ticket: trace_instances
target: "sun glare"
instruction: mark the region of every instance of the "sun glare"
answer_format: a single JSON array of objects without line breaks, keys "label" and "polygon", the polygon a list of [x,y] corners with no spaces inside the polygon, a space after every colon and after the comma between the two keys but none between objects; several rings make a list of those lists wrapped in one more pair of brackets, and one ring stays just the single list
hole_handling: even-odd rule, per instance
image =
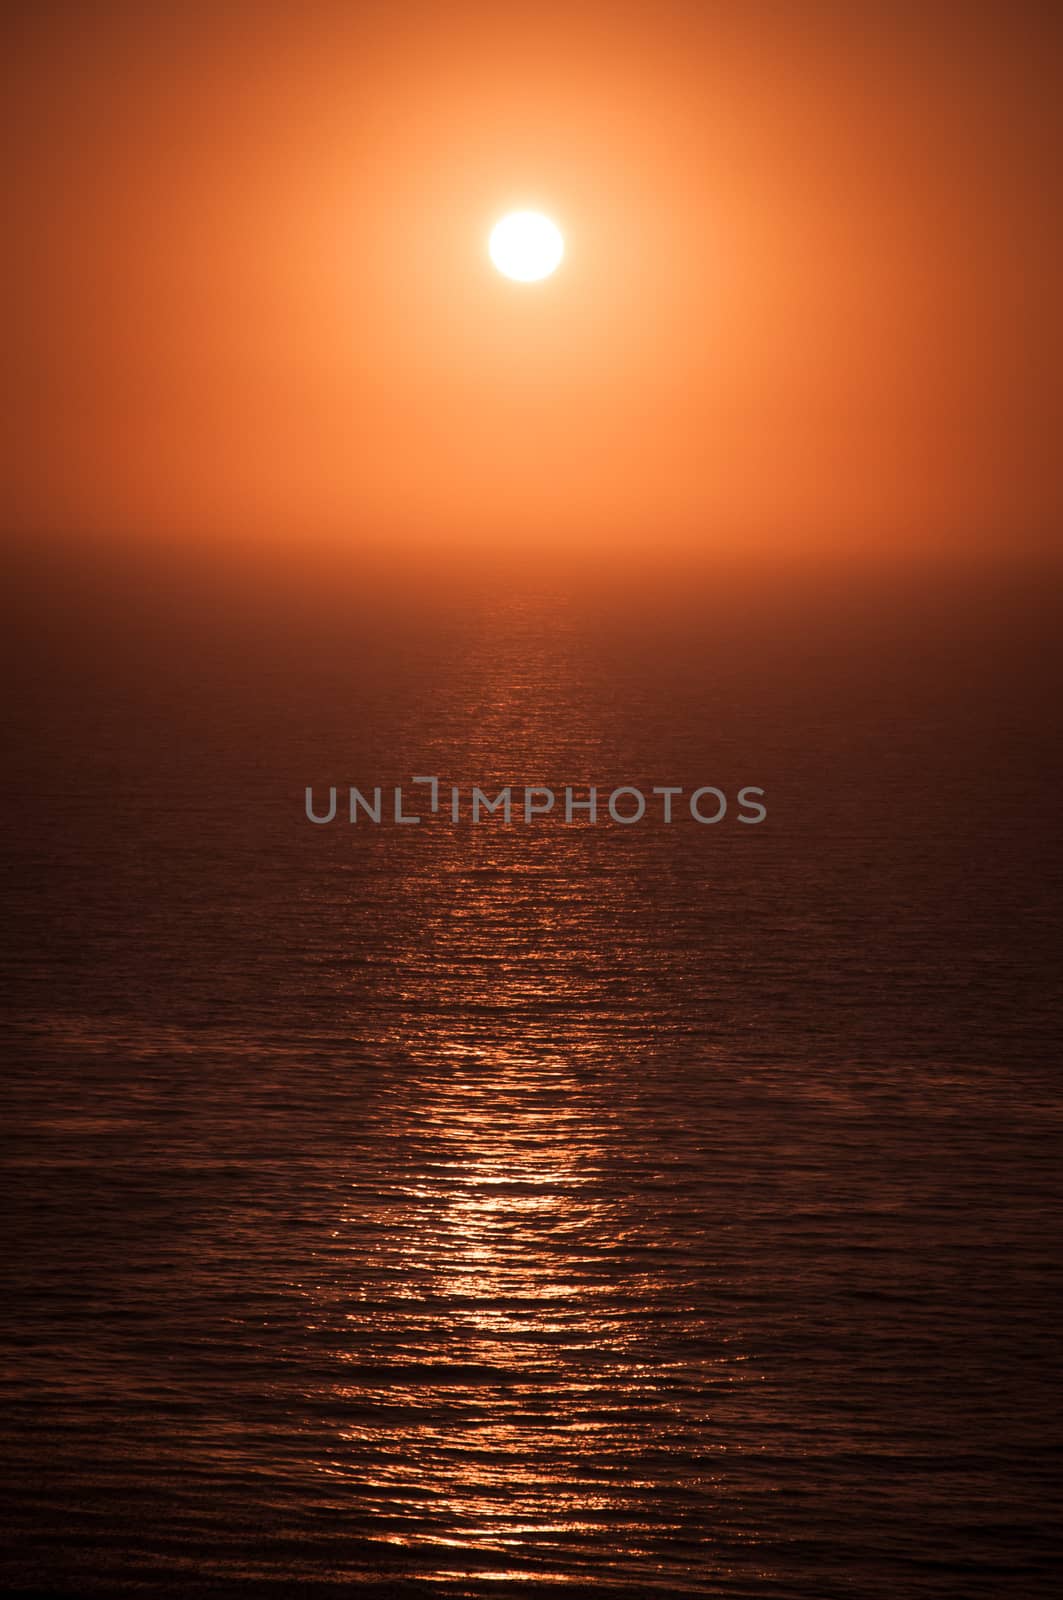
[{"label": "sun glare", "polygon": [[535,281],[548,276],[556,270],[563,256],[564,242],[559,229],[548,217],[536,212],[524,211],[509,214],[496,224],[491,234],[489,248],[491,260],[499,271],[512,279],[523,282]]}]

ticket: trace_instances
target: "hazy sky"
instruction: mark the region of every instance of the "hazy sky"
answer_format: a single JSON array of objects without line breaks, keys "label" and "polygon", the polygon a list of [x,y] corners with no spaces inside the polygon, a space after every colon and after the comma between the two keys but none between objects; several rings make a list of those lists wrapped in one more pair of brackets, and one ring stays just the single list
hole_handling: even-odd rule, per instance
[{"label": "hazy sky", "polygon": [[[27,6],[15,27],[16,211],[23,221],[13,363],[21,436],[7,519],[16,529],[278,542],[333,538],[356,546],[580,545],[603,554],[633,544],[694,553],[901,549],[981,550],[1047,533],[1033,405],[1039,355],[1036,270],[1048,201],[1051,20],[1036,6],[759,3],[535,5],[204,5],[161,3]],[[568,257],[556,277],[531,287],[500,279],[485,254],[491,222],[520,204],[548,211],[565,231]]]}]

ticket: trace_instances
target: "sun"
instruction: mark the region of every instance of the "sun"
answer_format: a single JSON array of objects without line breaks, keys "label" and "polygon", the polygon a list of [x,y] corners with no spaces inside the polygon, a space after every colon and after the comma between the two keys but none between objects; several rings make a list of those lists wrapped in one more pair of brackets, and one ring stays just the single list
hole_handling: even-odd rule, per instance
[{"label": "sun", "polygon": [[517,281],[529,282],[545,278],[554,272],[560,263],[564,252],[564,240],[556,224],[542,213],[521,211],[508,214],[495,225],[490,236],[489,251],[492,262],[501,273]]}]

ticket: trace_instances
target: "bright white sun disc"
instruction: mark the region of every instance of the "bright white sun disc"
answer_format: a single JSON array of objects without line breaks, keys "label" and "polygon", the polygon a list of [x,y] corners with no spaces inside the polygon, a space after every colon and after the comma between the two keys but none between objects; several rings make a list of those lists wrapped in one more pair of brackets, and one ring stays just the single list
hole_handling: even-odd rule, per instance
[{"label": "bright white sun disc", "polygon": [[491,260],[500,272],[515,280],[527,282],[543,278],[555,271],[563,256],[564,242],[559,229],[548,217],[536,212],[523,211],[509,214],[496,224],[490,236],[489,249]]}]

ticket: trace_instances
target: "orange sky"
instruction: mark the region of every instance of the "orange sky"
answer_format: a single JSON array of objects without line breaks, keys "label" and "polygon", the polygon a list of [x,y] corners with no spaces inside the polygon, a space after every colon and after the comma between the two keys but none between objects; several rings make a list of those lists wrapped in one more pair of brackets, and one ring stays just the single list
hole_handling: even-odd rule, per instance
[{"label": "orange sky", "polygon": [[[13,366],[21,432],[8,518],[20,530],[288,543],[323,538],[358,547],[662,549],[701,553],[986,549],[1046,532],[1031,425],[1036,363],[1031,278],[1047,195],[1048,29],[1034,6],[760,3],[538,5],[160,4],[28,5],[16,31],[17,211],[24,220]],[[547,210],[566,232],[567,259],[555,279],[526,287],[494,274],[484,248],[492,220],[521,204]]]}]

